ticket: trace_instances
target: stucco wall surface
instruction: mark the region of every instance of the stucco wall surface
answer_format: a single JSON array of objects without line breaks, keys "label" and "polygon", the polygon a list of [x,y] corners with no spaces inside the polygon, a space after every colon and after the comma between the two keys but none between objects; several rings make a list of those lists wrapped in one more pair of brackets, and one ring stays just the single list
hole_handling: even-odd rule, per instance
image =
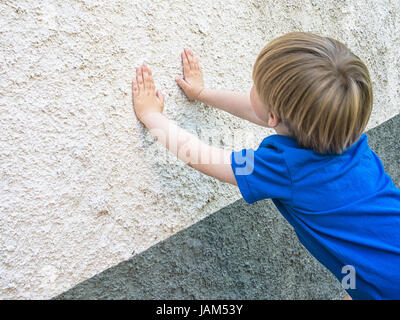
[{"label": "stucco wall surface", "polygon": [[177,160],[163,148],[139,122],[133,113],[131,99],[131,80],[138,65],[145,61],[152,70],[156,85],[166,96],[164,113],[180,125],[214,145],[237,150],[243,147],[256,147],[270,131],[200,103],[190,103],[173,79],[183,75],[180,54],[185,46],[191,48],[200,59],[206,83],[209,87],[242,91],[250,91],[252,66],[259,51],[268,41],[289,31],[308,31],[338,39],[348,45],[369,67],[374,86],[374,110],[367,129],[372,128],[400,112],[400,20],[400,1],[373,1],[292,1],[230,0],[100,1],[88,0],[8,1],[0,0],[0,299],[50,298],[169,237],[239,198],[240,194],[236,188],[201,174]]}]

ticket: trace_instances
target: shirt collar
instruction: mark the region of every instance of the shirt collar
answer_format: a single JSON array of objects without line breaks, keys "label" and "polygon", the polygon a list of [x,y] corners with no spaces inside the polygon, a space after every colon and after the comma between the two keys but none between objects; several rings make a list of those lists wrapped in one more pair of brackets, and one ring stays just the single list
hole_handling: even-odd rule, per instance
[{"label": "shirt collar", "polygon": [[260,147],[264,146],[271,143],[272,142],[276,142],[289,146],[295,147],[299,147],[298,143],[297,142],[294,138],[287,136],[277,134],[273,134],[269,136],[265,138],[264,138],[260,145]]}]

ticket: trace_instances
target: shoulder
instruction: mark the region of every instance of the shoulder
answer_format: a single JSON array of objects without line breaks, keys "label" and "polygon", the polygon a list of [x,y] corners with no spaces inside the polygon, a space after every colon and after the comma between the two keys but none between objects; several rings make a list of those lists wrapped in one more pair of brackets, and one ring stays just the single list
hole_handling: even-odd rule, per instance
[{"label": "shoulder", "polygon": [[256,150],[250,149],[244,149],[232,152],[231,159],[231,165],[239,188],[244,198],[249,204],[259,200],[269,198],[276,198],[285,201],[291,201],[291,180],[290,173],[286,164],[284,149],[286,144],[296,142],[294,141],[290,142],[288,137],[273,135],[263,139],[259,146]]}]

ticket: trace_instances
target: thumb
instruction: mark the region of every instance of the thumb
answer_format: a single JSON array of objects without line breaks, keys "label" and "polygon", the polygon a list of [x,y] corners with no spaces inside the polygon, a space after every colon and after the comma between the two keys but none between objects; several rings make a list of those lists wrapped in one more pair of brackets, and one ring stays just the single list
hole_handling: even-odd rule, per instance
[{"label": "thumb", "polygon": [[164,96],[161,92],[162,91],[157,90],[156,94],[159,99],[160,99],[161,103],[165,103],[164,102],[165,97]]},{"label": "thumb", "polygon": [[177,78],[175,79],[179,86],[185,90],[189,88],[189,84],[183,79],[179,78]]}]

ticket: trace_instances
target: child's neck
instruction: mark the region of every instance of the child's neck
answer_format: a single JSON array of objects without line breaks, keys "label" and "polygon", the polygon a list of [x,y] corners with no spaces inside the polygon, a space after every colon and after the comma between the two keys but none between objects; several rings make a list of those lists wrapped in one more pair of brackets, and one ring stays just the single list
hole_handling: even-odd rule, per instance
[{"label": "child's neck", "polygon": [[273,128],[276,132],[277,134],[291,137],[291,135],[289,131],[285,125],[284,126],[282,122],[280,122],[277,126]]}]

